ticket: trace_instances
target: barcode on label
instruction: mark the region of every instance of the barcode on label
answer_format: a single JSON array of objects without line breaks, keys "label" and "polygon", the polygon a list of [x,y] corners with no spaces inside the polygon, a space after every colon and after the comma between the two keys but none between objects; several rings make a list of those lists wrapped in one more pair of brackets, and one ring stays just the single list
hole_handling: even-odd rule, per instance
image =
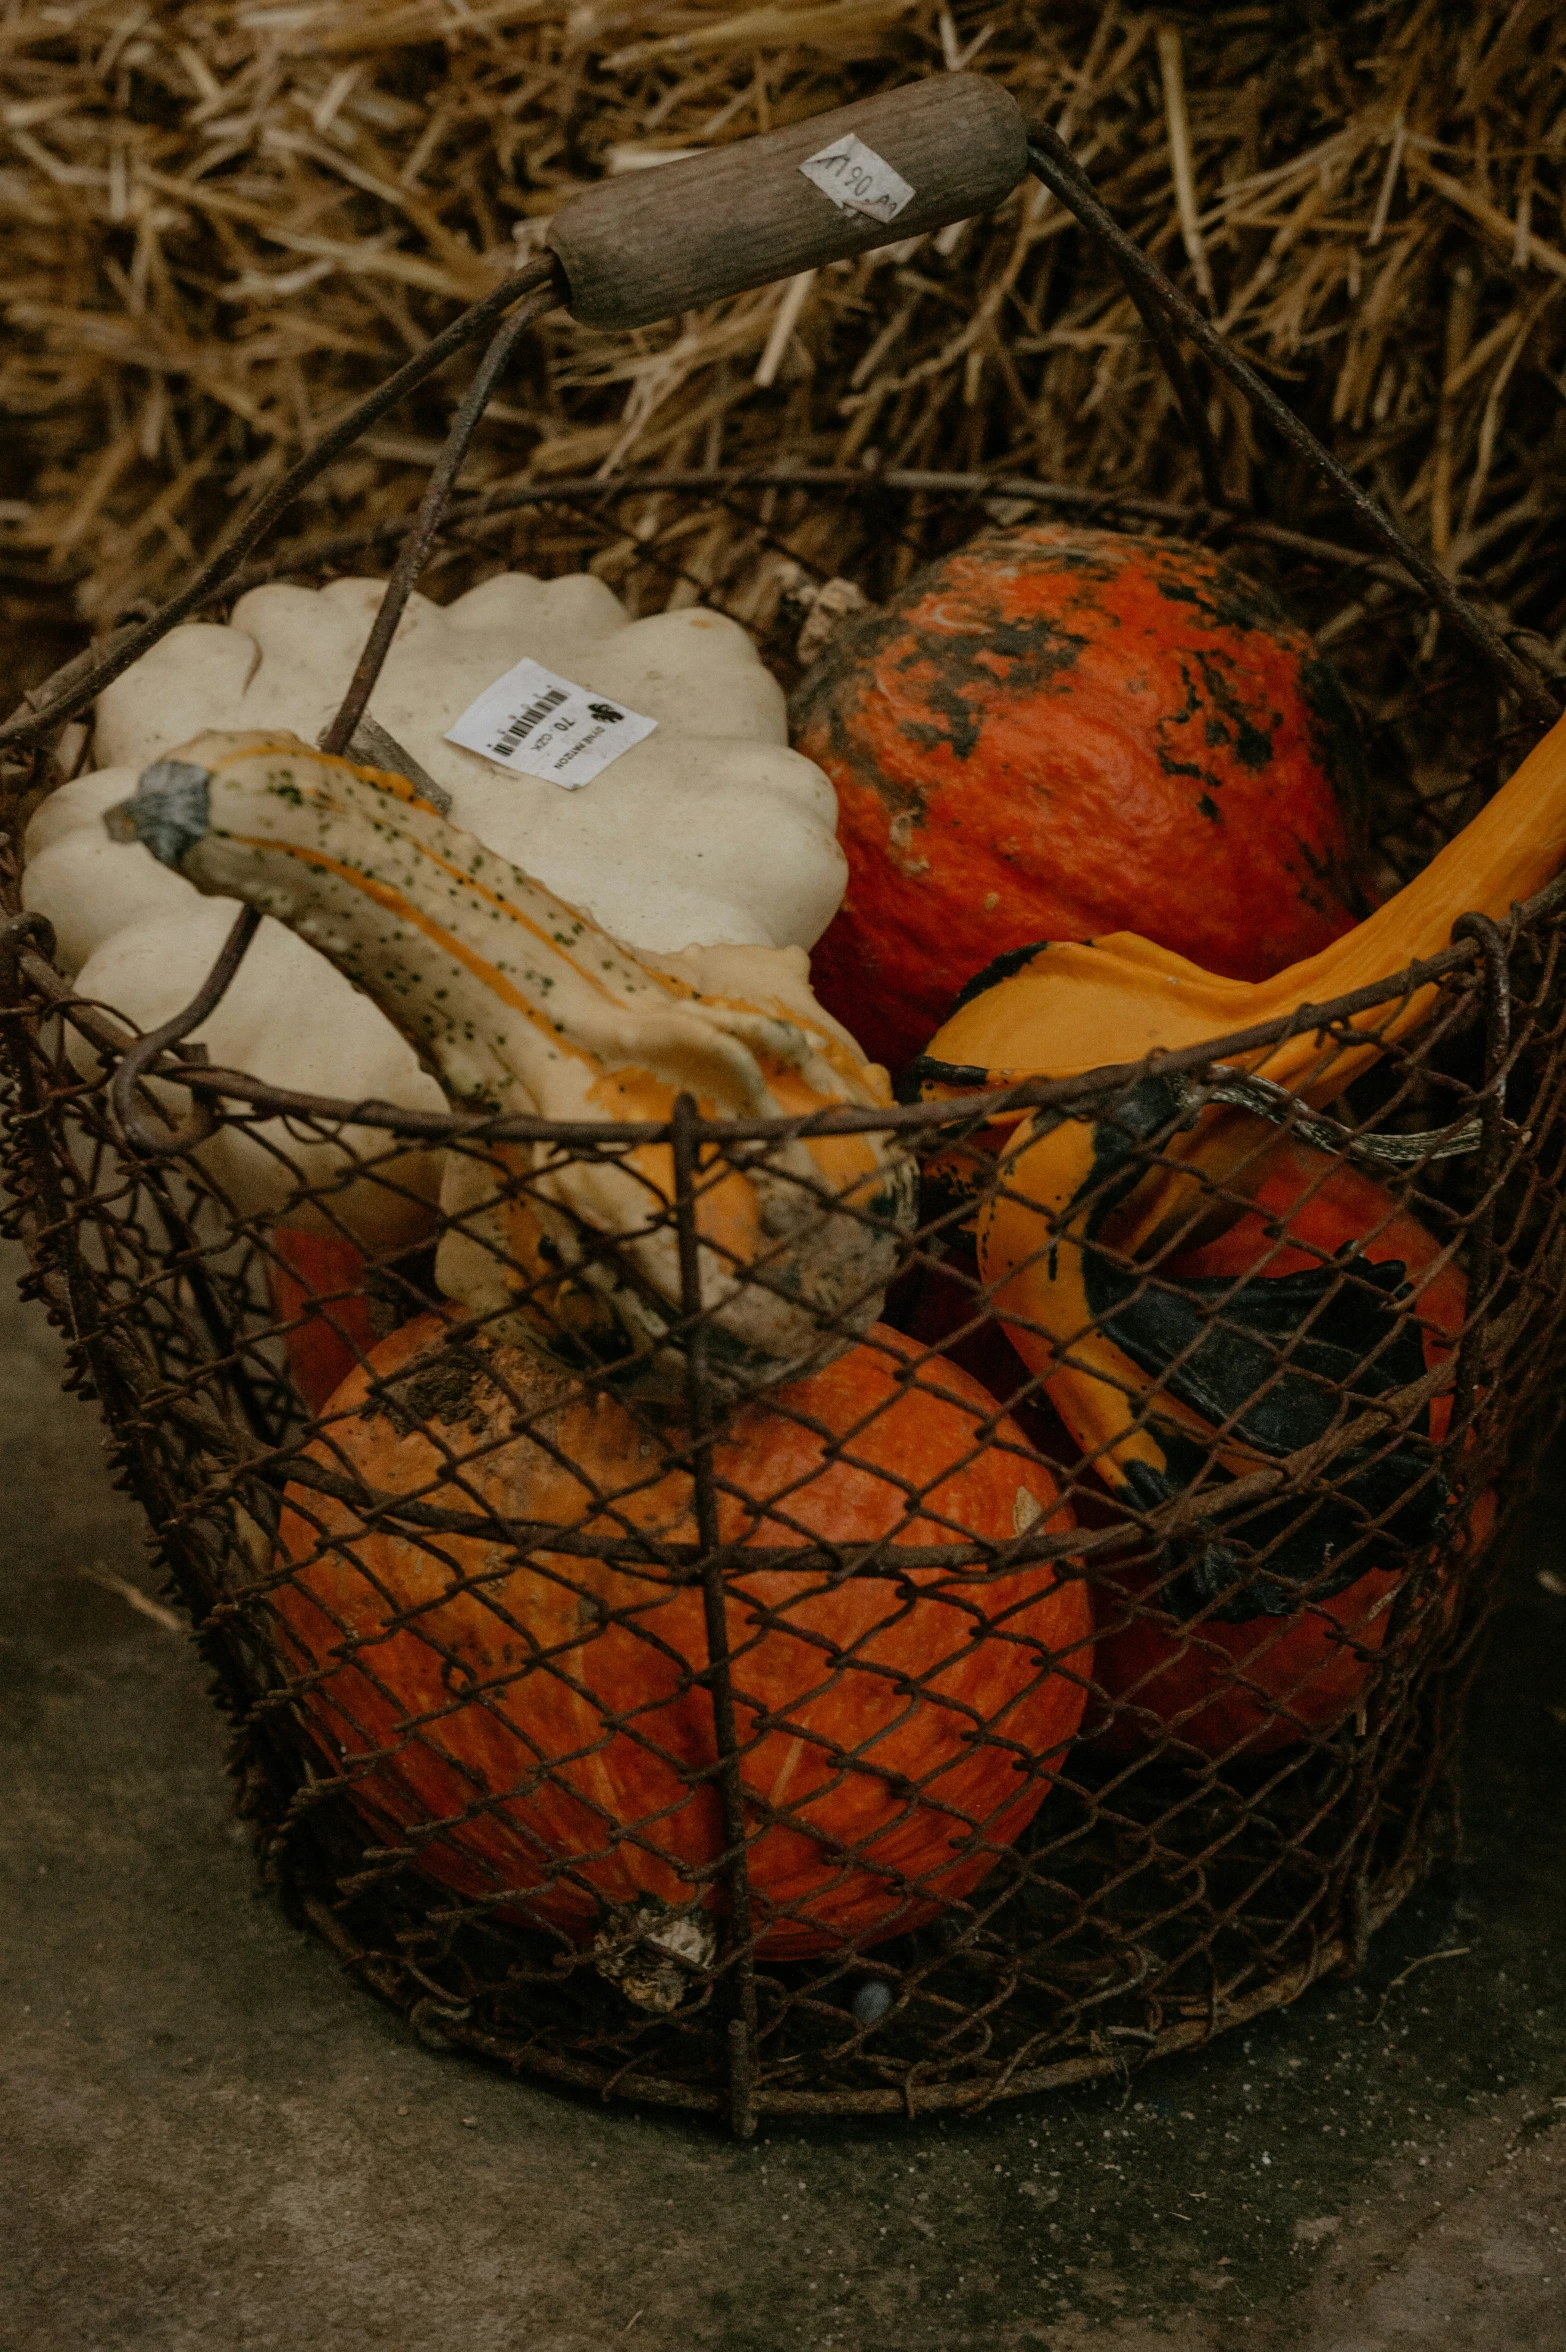
[{"label": "barcode on label", "polygon": [[799,170],[842,210],[852,211],[869,218],[889,222],[897,218],[914,196],[916,191],[885,159],[853,133],[847,133],[800,164]]},{"label": "barcode on label", "polygon": [[553,688],[511,721],[493,748],[493,757],[509,758],[543,718],[566,701],[564,688]]},{"label": "barcode on label", "polygon": [[589,782],[621,754],[653,732],[658,723],[604,694],[553,674],[533,659],[524,659],[501,676],[475,700],[447,732],[446,739],[511,770],[575,789]]}]

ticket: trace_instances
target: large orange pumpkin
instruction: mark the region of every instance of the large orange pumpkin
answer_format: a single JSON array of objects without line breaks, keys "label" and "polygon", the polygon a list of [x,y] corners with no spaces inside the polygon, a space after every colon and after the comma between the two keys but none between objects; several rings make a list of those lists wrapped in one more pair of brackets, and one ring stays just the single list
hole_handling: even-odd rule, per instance
[{"label": "large orange pumpkin", "polygon": [[[1323,1589],[1291,1613],[1232,1618],[1206,1613],[1186,1624],[1160,1607],[1151,1571],[1095,1585],[1099,1639],[1096,1681],[1117,1711],[1100,1734],[1102,1744],[1123,1755],[1166,1740],[1173,1755],[1193,1749],[1208,1757],[1272,1752],[1337,1725],[1365,1699],[1410,1562],[1405,1547],[1393,1544],[1396,1560],[1371,1566],[1340,1590]],[[1308,1147],[1282,1139],[1273,1149],[1253,1207],[1216,1238],[1169,1261],[1159,1272],[1171,1281],[1266,1282],[1315,1273],[1348,1243],[1371,1265],[1400,1264],[1413,1291],[1420,1352],[1427,1370],[1449,1359],[1466,1316],[1466,1285],[1427,1229],[1369,1176]],[[1458,1553],[1482,1541],[1494,1520],[1494,1494],[1485,1493],[1449,1539]],[[1451,1423],[1450,1393],[1435,1396],[1421,1418],[1432,1446],[1439,1446]],[[1433,1589],[1444,1608],[1456,1597],[1449,1578]]]},{"label": "large orange pumpkin", "polygon": [[[1054,1473],[1077,1464],[1080,1452],[1033,1373],[1017,1352],[998,1317],[983,1299],[981,1279],[974,1268],[955,1255],[947,1264],[925,1266],[899,1320],[919,1349],[935,1351],[941,1363],[957,1365],[987,1390]],[[1095,1491],[1086,1522],[1077,1497],[1072,1498],[1073,1512],[1079,1523],[1097,1523]]]},{"label": "large orange pumpkin", "polygon": [[897,1069],[925,1046],[971,975],[1023,944],[1132,930],[1220,975],[1259,980],[1325,947],[1367,911],[1359,844],[1364,759],[1355,720],[1334,674],[1266,591],[1204,549],[1173,541],[1040,524],[988,531],[915,576],[888,608],[843,626],[794,698],[793,741],[833,779],[850,879],[843,908],[812,955],[815,992],[873,1055]]},{"label": "large orange pumpkin", "polygon": [[[304,1715],[376,1833],[446,1884],[582,1938],[615,1906],[645,1896],[720,1909],[723,1843],[701,1589],[626,1565],[458,1535],[420,1544],[294,1486],[280,1526],[280,1556],[294,1571],[275,1593],[281,1651],[299,1676]],[[730,1569],[726,1606],[746,1807],[758,1829],[748,1859],[761,1952],[791,1958],[912,1928],[976,1886],[1043,1801],[1061,1746],[1078,1726],[1091,1667],[1090,1609],[1082,1585],[1037,1562],[973,1585],[925,1568],[895,1576]],[[721,1539],[740,1547],[890,1539],[891,1547],[978,1536],[1002,1545],[1039,1520],[1069,1527],[1049,1474],[979,1386],[954,1367],[909,1383],[910,1342],[883,1327],[826,1369],[738,1411],[716,1447]],[[314,1455],[384,1491],[610,1537],[651,1529],[671,1543],[695,1540],[689,1476],[665,1468],[664,1442],[609,1395],[586,1396],[531,1354],[445,1346],[437,1317],[398,1330],[340,1390]]]},{"label": "large orange pumpkin", "polygon": [[345,1236],[281,1224],[268,1237],[266,1269],[273,1319],[283,1333],[289,1369],[297,1390],[312,1413],[319,1413],[342,1382],[375,1344],[371,1305],[363,1290],[368,1264],[362,1252]]}]

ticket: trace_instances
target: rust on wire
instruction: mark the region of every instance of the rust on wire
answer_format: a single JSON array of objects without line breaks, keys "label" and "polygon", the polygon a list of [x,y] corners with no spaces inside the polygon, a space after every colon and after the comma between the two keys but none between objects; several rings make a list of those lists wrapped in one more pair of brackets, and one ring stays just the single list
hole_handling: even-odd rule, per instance
[{"label": "rust on wire", "polygon": [[[154,1073],[204,1098],[225,1098],[250,1105],[252,1113],[333,1122],[346,1118],[394,1137],[483,1142],[558,1140],[613,1148],[670,1141],[670,1129],[654,1122],[550,1122],[511,1116],[425,1112],[368,1099],[352,1104],[268,1083],[249,1074],[213,1066],[199,1057],[170,1060]],[[832,1109],[803,1118],[772,1117],[696,1124],[697,1142],[781,1141],[788,1137],[882,1132],[935,1138],[944,1127],[974,1125],[1009,1110],[1034,1109],[1073,1112],[1133,1081],[1147,1066],[1141,1063],[1110,1065],[1070,1079],[1025,1079],[979,1087],[991,1074],[920,1058],[911,1067],[913,1074],[974,1086],[960,1104],[915,1101],[886,1112]],[[1476,934],[1469,932],[1446,950],[1324,1005],[1309,1005],[1205,1044],[1171,1050],[1159,1056],[1159,1072],[1176,1079],[1218,1068],[1233,1058],[1312,1031],[1334,1034],[1354,1017],[1463,970],[1482,959]],[[146,1043],[97,1006],[82,1002],[49,962],[23,949],[19,964],[29,984],[58,1006],[69,1005],[84,1037],[116,1061]],[[208,1014],[233,975],[223,969],[234,935],[196,1000],[167,1026],[183,1033]],[[1343,1129],[1332,1147],[1384,1163],[1408,1157],[1409,1138],[1359,1138]],[[1518,911],[1523,921],[1536,922],[1566,902],[1566,885],[1558,880]],[[1431,1150],[1442,1156],[1468,1148],[1475,1112],[1468,1121],[1432,1134]],[[152,1074],[166,1049],[137,1058],[137,1076]],[[148,1130],[147,1150],[162,1148],[158,1130]]]},{"label": "rust on wire", "polygon": [[725,1555],[720,1536],[713,1454],[716,1414],[707,1373],[708,1322],[704,1314],[697,1203],[700,1162],[696,1140],[697,1106],[688,1093],[676,1101],[671,1136],[675,1184],[682,1315],[685,1323],[686,1409],[694,1503],[698,1534],[705,1634],[726,1854],[727,1932],[733,1968],[736,2009],[728,2028],[731,2121],[739,2137],[754,2133],[754,2043],[757,2019],[746,1819],[729,1645]]},{"label": "rust on wire", "polygon": [[494,335],[454,418],[413,525],[405,537],[344,700],[322,739],[321,748],[328,753],[345,754],[363,717],[407,602],[435,545],[462,466],[475,433],[527,326],[556,297],[553,284],[547,284],[520,302]]},{"label": "rust on wire", "polygon": [[[880,1110],[720,1122],[683,1096],[669,1124],[552,1122],[335,1102],[209,1066],[187,1040],[220,999],[250,936],[238,925],[194,1004],[143,1038],[71,988],[8,876],[0,954],[7,1214],[153,1526],[232,1717],[245,1806],[302,1915],[421,2034],[568,2085],[718,2116],[743,2135],[762,2117],[952,2111],[1126,2072],[1261,2014],[1347,1966],[1448,1841],[1461,1706],[1495,1581],[1497,1498],[1518,1488],[1563,1350],[1566,1096],[1560,884],[1401,974],[1228,1038],[1064,1081],[935,1070],[984,1092]],[[1415,623],[1441,610],[1535,718],[1549,700],[1515,652],[1346,480],[1269,392],[1265,413],[1329,475],[1381,552],[1342,548],[1229,513],[1179,331],[1249,396],[1266,390],[1103,213],[1065,148],[1039,133],[1040,174],[1112,251],[1171,376],[1201,457],[1208,509],[969,473],[693,472],[453,495],[470,435],[533,309],[557,294],[547,263],[507,281],[318,445],[172,603],[35,696],[0,748],[39,747],[175,620],[253,584],[402,539],[378,621],[328,742],[380,766],[407,756],[366,717],[378,666],[418,578],[509,514],[534,509],[558,569],[602,560],[651,607],[672,588],[725,610],[725,588],[692,568],[682,523],[700,503],[731,518],[752,577],[811,567],[811,509],[851,488],[870,497],[863,574],[956,545],[997,496],[1245,536],[1348,576],[1411,579]],[[458,1226],[403,1181],[410,1145],[486,1162],[509,1193],[641,1153],[667,1154],[684,1396],[649,1405],[585,1344],[555,1277],[519,1267],[505,1310],[445,1295],[441,1244]],[[785,1164],[799,1137],[861,1134],[969,1159],[959,1207],[931,1179],[871,1325],[819,1309],[817,1369],[775,1388],[737,1362],[727,1298],[778,1285],[764,1245],[747,1261],[719,1211],[731,1175]],[[1257,1118],[1257,1167],[1202,1182],[1199,1210],[1148,1254],[1122,1251],[1092,1189],[1066,1242],[1045,1217],[1004,1297],[982,1270],[973,1219],[1023,1198],[984,1130],[1004,1110],[1103,1132],[1137,1182],[1169,1178],[1173,1134],[1222,1104]],[[243,566],[300,486],[436,365],[504,314],[414,520]],[[1287,1035],[1350,1041],[1370,1066],[1324,1115],[1235,1065]],[[239,1213],[218,1150],[293,1170],[286,1214]],[[792,649],[778,597],[740,611],[785,673]],[[619,1233],[587,1247],[606,1293],[641,1280]],[[1423,1025],[1385,1040],[1362,1017],[1429,990]],[[366,1246],[353,1198],[395,1205],[401,1241]],[[1051,1288],[1076,1251],[1085,1311],[1063,1324]],[[1126,1472],[1144,1437],[1180,1470],[1161,1483]],[[1281,1249],[1298,1313],[1278,1315],[1265,1266]],[[170,1083],[196,1103],[183,1125],[150,1110]],[[305,1180],[300,1156],[328,1141],[333,1179]],[[810,1213],[870,1221],[848,1192]]]},{"label": "rust on wire", "polygon": [[[233,1214],[194,1140],[151,1161],[124,1156],[108,1092],[73,1065],[71,992],[33,986],[47,941],[25,917],[6,934],[7,1182],[40,1288],[106,1408],[238,1726],[248,1803],[303,1908],[358,1975],[446,2042],[565,2083],[713,2114],[743,2133],[765,2116],[942,2112],[1092,2079],[1198,2043],[1349,1965],[1449,1834],[1448,1782],[1477,1621],[1490,1604],[1494,1501],[1561,1356],[1562,1290],[1529,1275],[1563,1221],[1559,900],[1444,959],[1431,1019],[1342,1117],[1342,1148],[1282,1135],[1290,1149],[1374,1167],[1399,1250],[1385,1277],[1317,1240],[1316,1322],[1365,1331],[1363,1361],[1310,1355],[1303,1333],[1258,1343],[1240,1289],[1190,1287],[1180,1260],[1134,1266],[1110,1313],[1184,1297],[1253,1357],[1256,1394],[1322,1400],[1305,1443],[1269,1456],[1234,1423],[1227,1470],[1164,1502],[1128,1496],[1070,1439],[1021,1355],[998,1377],[1002,1330],[966,1243],[943,1211],[908,1236],[879,1331],[855,1343],[957,1432],[909,1475],[878,1436],[893,1408],[872,1382],[848,1420],[811,1384],[724,1406],[705,1377],[704,1348],[723,1342],[704,1201],[732,1162],[782,1145],[728,1136],[684,1100],[669,1130],[687,1392],[683,1409],[627,1410],[597,1370],[561,1364],[540,1390],[500,1328],[453,1317],[435,1282],[431,1232],[415,1252],[298,1260],[285,1225]],[[943,1483],[999,1459],[1049,1483],[1073,1518],[966,1527],[938,1502]],[[883,1535],[813,1532],[810,1461],[825,1475],[893,1479]],[[232,1148],[265,1130],[271,1105],[214,1094],[211,1114]],[[1146,1380],[1144,1413],[1189,1412],[1178,1345]],[[357,1181],[394,1184],[399,1138],[359,1131]],[[1112,1119],[1143,1072],[1078,1092],[1080,1115]],[[1497,1149],[1443,1154],[1443,1138],[1488,1115]],[[1415,1297],[1396,1287],[1420,1233],[1435,1256]],[[553,1137],[555,1161],[590,1160],[607,1132]],[[568,1509],[541,1466],[563,1448],[576,1465]],[[524,1441],[539,1448],[530,1482],[495,1470]],[[786,1433],[785,1457],[747,1452],[758,1425]],[[955,1682],[961,1661],[990,1654],[992,1685]],[[341,1394],[309,1392],[325,1349]],[[310,1195],[330,1221],[341,1185]]]}]

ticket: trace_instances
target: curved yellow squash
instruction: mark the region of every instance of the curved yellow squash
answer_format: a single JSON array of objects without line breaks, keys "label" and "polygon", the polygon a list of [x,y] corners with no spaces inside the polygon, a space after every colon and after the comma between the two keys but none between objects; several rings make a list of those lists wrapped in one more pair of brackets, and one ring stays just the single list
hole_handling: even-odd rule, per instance
[{"label": "curved yellow squash", "polygon": [[[1566,859],[1566,721],[1558,723],[1476,818],[1398,895],[1330,948],[1258,984],[1217,977],[1134,935],[1044,946],[973,993],[938,1033],[917,1070],[926,1099],[962,1096],[1037,1076],[1065,1078],[1218,1039],[1353,993],[1440,951],[1465,910],[1500,919],[1556,877]],[[1263,1180],[1275,1130],[1244,1109],[1213,1107],[1184,1118],[1177,1089],[1152,1077],[1119,1102],[1108,1096],[1097,1118],[1020,1111],[998,1117],[982,1139],[1001,1154],[998,1186],[986,1197],[976,1220],[980,1266],[1015,1345],[1032,1370],[1045,1373],[1070,1425],[1111,1483],[1132,1489],[1164,1483],[1175,1411],[1149,1403],[1147,1374],[1130,1365],[1095,1313],[1088,1247],[1110,1245],[1122,1263],[1150,1265],[1217,1200],[1240,1204]],[[1433,984],[1363,1010],[1330,1037],[1307,1025],[1279,1043],[1234,1054],[1226,1065],[1257,1074],[1316,1106],[1332,1101],[1386,1044],[1425,1021],[1437,995]],[[1152,1174],[1130,1152],[1137,1141],[1157,1150]]]},{"label": "curved yellow squash", "polygon": [[[1130,932],[1082,943],[1051,943],[954,1012],[927,1049],[930,1060],[982,1069],[985,1085],[998,1087],[1029,1076],[1065,1077],[1190,1046],[1273,1021],[1372,984],[1446,947],[1454,921],[1467,910],[1500,919],[1556,876],[1566,858],[1566,723],[1564,719],[1550,731],[1468,827],[1443,848],[1420,874],[1356,928],[1316,955],[1254,984],[1213,975]],[[1318,1102],[1340,1091],[1363,1059],[1308,1032],[1238,1058],[1239,1064]],[[1385,1039],[1402,1034],[1427,1016],[1433,989],[1357,1015],[1354,1025]]]}]

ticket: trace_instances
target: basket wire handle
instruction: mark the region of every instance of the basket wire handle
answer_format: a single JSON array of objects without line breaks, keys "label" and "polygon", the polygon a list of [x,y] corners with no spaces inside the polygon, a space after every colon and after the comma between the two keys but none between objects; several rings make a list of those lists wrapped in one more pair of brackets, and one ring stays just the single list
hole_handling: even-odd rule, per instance
[{"label": "basket wire handle", "polygon": [[[1110,245],[1110,256],[1163,366],[1196,452],[1206,503],[1220,511],[1232,511],[1236,502],[1225,492],[1220,456],[1208,417],[1178,341],[1158,297],[1143,273],[1135,269],[1116,245]],[[1062,172],[1069,166],[1074,183],[1089,203],[1094,202],[1091,180],[1061,141]]]},{"label": "basket wire handle", "polygon": [[[428,559],[474,433],[524,330],[553,296],[551,283],[520,303],[493,338],[454,419],[413,524],[405,537],[345,699],[321,740],[320,749],[336,756],[349,749],[362,723],[394,754],[402,749],[364,717],[367,704],[416,581]],[[198,1105],[181,1124],[155,1126],[135,1097],[151,1065],[213,1012],[231,984],[261,923],[258,911],[247,907],[240,912],[220,953],[195,997],[170,1020],[142,1037],[121,1059],[109,1088],[113,1115],[124,1142],[143,1158],[165,1157],[194,1148],[212,1133],[216,1115],[209,1105]],[[185,1058],[206,1060],[205,1046],[190,1047]],[[409,781],[428,784],[421,770]]]},{"label": "basket wire handle", "polygon": [[[1346,498],[1355,512],[1516,691],[1531,715],[1553,724],[1554,700],[1534,674],[1380,510],[1297,417],[1225,342],[1099,203],[1072,152],[1049,125],[1037,124],[1030,131],[1028,153],[1033,169],[1064,205],[1105,243],[1156,346],[1195,442],[1206,491],[1222,506],[1216,447],[1168,319],[1175,320],[1299,452]],[[441,342],[453,350],[514,301],[518,306],[492,339],[453,421],[420,507],[404,540],[344,701],[321,740],[321,749],[338,755],[352,743],[410,596],[437,537],[476,428],[526,325],[561,296],[561,281],[552,256],[545,256],[460,317],[419,358],[426,361]],[[0,730],[0,750],[12,735],[29,739],[82,708],[150,642],[227,576],[310,477],[418,379],[412,361],[309,452],[181,595],[150,618],[46,712]],[[221,1002],[260,924],[255,910],[242,910],[213,968],[190,1005],[129,1049],[111,1083],[111,1105],[121,1133],[131,1150],[149,1158],[187,1150],[211,1133],[213,1112],[201,1105],[180,1126],[155,1128],[135,1100],[137,1087],[158,1055],[184,1039]]]},{"label": "basket wire handle", "polygon": [[1449,577],[1402,533],[1302,421],[1210,323],[1160,267],[1121,228],[1099,202],[1068,147],[1049,124],[1030,124],[1028,149],[1031,168],[1078,220],[1105,244],[1129,283],[1133,278],[1282,437],[1338,492],[1358,519],[1417,582],[1429,598],[1514,691],[1527,714],[1542,726],[1552,726],[1560,715],[1559,704],[1538,675],[1458,591]]},{"label": "basket wire handle", "polygon": [[391,575],[343,702],[320,740],[320,750],[331,755],[347,752],[364,714],[414,586],[430,556],[475,431],[522,334],[543,303],[538,296],[521,304],[491,340],[450,428],[411,529],[401,543]]},{"label": "basket wire handle", "polygon": [[514,304],[530,296],[529,317],[564,300],[565,286],[553,254],[546,252],[467,309],[323,435],[274,486],[182,590],[112,646],[49,705],[0,725],[0,753],[34,746],[89,707],[100,693],[176,625],[211,598],[308,484],[371,426]]}]

